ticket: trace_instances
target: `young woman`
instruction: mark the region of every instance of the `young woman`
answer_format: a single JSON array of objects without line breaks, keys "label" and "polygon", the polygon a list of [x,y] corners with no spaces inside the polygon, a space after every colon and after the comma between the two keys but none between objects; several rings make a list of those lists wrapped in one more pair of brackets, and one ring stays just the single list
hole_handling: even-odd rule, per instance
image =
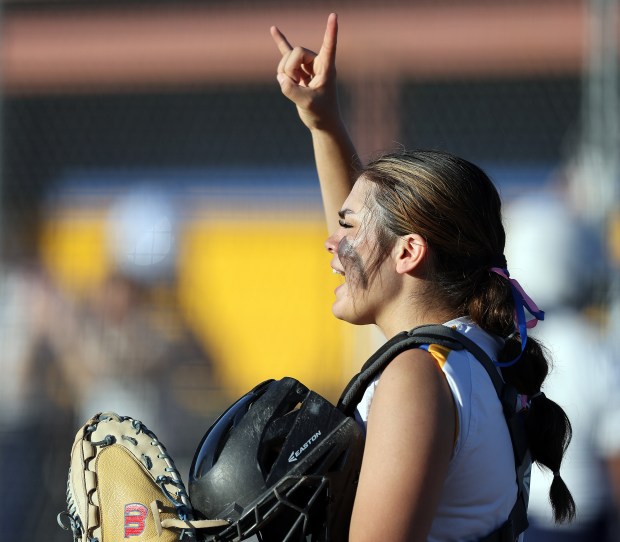
[{"label": "young woman", "polygon": [[[326,242],[334,272],[344,276],[344,283],[335,291],[334,316],[353,324],[376,324],[388,338],[419,325],[444,323],[471,338],[494,360],[509,366],[501,374],[520,391],[523,408],[528,408],[527,421],[532,457],[554,473],[550,495],[559,522],[574,517],[573,499],[559,476],[560,461],[570,438],[570,425],[563,411],[540,392],[547,373],[547,362],[539,343],[526,337],[523,304],[543,316],[507,272],[499,195],[488,177],[477,166],[447,153],[432,151],[406,152],[384,156],[362,167],[339,114],[335,69],[337,30],[337,15],[330,14],[321,50],[317,54],[300,47],[293,47],[275,26],[270,30],[282,56],[276,75],[282,91],[296,106],[302,122],[310,129],[330,235]],[[400,353],[367,390],[357,411],[367,430],[364,458],[350,526],[351,541],[467,541],[481,539],[506,521],[517,495],[513,451],[502,408],[487,373],[471,354],[429,346]]]}]

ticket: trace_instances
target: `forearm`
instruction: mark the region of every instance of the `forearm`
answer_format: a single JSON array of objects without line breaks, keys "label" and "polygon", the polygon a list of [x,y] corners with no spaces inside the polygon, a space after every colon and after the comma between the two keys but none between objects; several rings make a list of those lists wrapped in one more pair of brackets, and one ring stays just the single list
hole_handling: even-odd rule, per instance
[{"label": "forearm", "polygon": [[338,227],[338,212],[350,191],[361,167],[355,148],[343,123],[339,122],[336,126],[326,130],[315,129],[311,130],[316,166],[319,179],[328,230],[330,234]]},{"label": "forearm", "polygon": [[318,54],[299,46],[293,47],[277,27],[271,27],[271,34],[282,56],[277,69],[277,78],[283,94],[296,104],[300,119],[311,132],[317,169],[329,233],[333,233],[338,225],[338,212],[350,192],[361,166],[357,154],[341,118],[338,103],[335,60],[338,27],[336,14],[329,15],[321,49]]}]

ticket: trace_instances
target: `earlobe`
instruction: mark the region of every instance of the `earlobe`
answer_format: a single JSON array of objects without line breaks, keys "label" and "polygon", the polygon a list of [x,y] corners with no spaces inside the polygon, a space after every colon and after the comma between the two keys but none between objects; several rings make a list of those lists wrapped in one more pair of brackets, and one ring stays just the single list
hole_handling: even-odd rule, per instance
[{"label": "earlobe", "polygon": [[397,244],[396,261],[396,271],[401,274],[413,272],[417,268],[419,268],[426,256],[428,249],[426,241],[419,234],[408,234],[400,238]]}]

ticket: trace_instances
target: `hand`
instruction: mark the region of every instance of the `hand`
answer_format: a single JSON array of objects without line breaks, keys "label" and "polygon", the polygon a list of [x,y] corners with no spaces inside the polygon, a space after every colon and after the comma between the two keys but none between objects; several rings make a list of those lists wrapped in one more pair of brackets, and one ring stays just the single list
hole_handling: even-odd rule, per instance
[{"label": "hand", "polygon": [[275,26],[270,27],[271,34],[282,56],[277,69],[277,78],[283,94],[296,105],[302,122],[310,129],[327,129],[331,126],[341,123],[337,94],[335,62],[338,26],[336,13],[329,15],[322,45],[318,54],[299,46],[293,47],[281,31]]}]

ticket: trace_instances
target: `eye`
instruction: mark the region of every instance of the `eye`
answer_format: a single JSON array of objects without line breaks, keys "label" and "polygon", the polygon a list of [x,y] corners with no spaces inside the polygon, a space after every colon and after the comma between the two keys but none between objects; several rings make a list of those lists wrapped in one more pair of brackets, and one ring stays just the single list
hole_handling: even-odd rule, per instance
[{"label": "eye", "polygon": [[343,219],[339,219],[339,225],[344,228],[352,228],[353,226],[354,225],[349,224],[344,220]]}]

